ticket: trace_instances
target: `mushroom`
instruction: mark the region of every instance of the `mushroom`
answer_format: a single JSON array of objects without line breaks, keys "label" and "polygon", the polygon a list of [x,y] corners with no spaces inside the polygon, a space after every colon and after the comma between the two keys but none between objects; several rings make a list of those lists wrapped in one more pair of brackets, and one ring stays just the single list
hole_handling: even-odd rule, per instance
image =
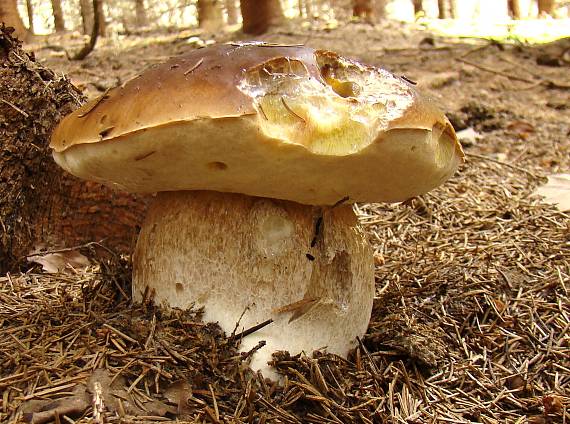
[{"label": "mushroom", "polygon": [[364,335],[370,318],[375,287],[373,255],[352,208],[352,202],[399,202],[429,191],[450,177],[464,158],[451,124],[432,102],[419,96],[408,82],[384,70],[361,64],[331,52],[294,45],[275,45],[256,43],[231,43],[192,51],[147,71],[68,115],[54,131],[51,144],[56,162],[79,178],[105,183],[130,192],[158,193],[150,206],[133,255],[133,299],[140,300],[145,292],[154,291],[154,301],[167,308],[204,307],[204,320],[218,323],[228,333],[256,326],[257,331],[243,335],[241,351],[255,350],[249,366],[272,375],[267,365],[274,351],[286,350],[293,354],[324,348],[333,353],[346,355],[358,336]]}]

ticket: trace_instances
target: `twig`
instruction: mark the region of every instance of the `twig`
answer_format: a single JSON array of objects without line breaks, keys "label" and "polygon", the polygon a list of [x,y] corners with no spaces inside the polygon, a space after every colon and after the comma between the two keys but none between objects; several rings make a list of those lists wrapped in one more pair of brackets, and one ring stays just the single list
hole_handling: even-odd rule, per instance
[{"label": "twig", "polygon": [[464,59],[468,56],[474,53],[482,51],[486,49],[491,46],[496,45],[496,43],[494,42],[488,42],[484,44],[471,49],[464,53],[460,55],[457,59]]},{"label": "twig", "polygon": [[505,77],[512,80],[520,81],[530,83],[536,83],[537,81],[522,77],[510,74],[509,73],[487,67],[460,57],[461,58],[456,58],[456,60],[477,68],[484,71]]},{"label": "twig", "polygon": [[96,380],[93,384],[93,392],[92,396],[93,396],[92,402],[93,410],[93,418],[95,423],[100,424],[104,424],[104,418],[103,414],[105,409],[103,398],[103,390],[100,382]]},{"label": "twig", "polygon": [[112,253],[116,256],[116,254],[105,247],[101,244],[104,240],[97,242],[90,242],[80,245],[72,246],[74,247],[56,249],[34,252],[19,258],[20,260],[36,256],[42,256],[50,254],[60,253],[73,251],[77,251],[83,248],[94,246],[98,246]]},{"label": "twig", "polygon": [[184,72],[184,75],[187,75],[191,73],[195,70],[203,63],[204,59],[205,58],[200,58],[197,63]]},{"label": "twig", "polygon": [[349,200],[349,196],[345,196],[339,200],[330,207],[330,209],[333,209],[341,205]]},{"label": "twig", "polygon": [[502,165],[528,174],[529,175],[534,178],[540,179],[541,177],[526,169],[519,166],[515,165],[502,161],[483,155],[476,154],[474,153],[466,153],[466,157],[467,156],[487,161]]},{"label": "twig", "polygon": [[230,341],[238,340],[247,336],[261,329],[274,322],[274,320],[273,319],[269,319],[265,321],[252,327],[234,335],[229,338]]},{"label": "twig", "polygon": [[0,98],[0,101],[10,106],[17,111],[23,115],[27,118],[29,117],[29,114],[18,107],[9,101]]},{"label": "twig", "polygon": [[570,85],[551,80],[539,79],[538,81],[527,78],[521,77],[514,75],[498,70],[496,70],[462,58],[456,58],[456,60],[477,68],[484,71],[505,77],[509,79],[528,83],[533,84],[530,88],[539,85],[543,85],[548,88],[563,89],[565,90],[570,89]]}]

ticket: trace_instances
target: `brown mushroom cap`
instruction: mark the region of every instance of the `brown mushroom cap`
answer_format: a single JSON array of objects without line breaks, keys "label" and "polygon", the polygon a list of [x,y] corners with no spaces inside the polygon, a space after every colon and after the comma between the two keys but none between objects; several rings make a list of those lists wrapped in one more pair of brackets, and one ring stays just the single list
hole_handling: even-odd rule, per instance
[{"label": "brown mushroom cap", "polygon": [[463,160],[463,154],[448,120],[431,102],[420,97],[408,83],[384,70],[363,65],[332,53],[299,46],[284,46],[247,43],[219,45],[193,51],[147,71],[123,85],[115,88],[66,117],[54,131],[51,144],[56,161],[69,172],[82,178],[107,183],[132,192],[147,192],[202,189],[284,199],[310,204],[331,204],[347,196],[353,201],[401,201],[430,190],[445,181]]}]

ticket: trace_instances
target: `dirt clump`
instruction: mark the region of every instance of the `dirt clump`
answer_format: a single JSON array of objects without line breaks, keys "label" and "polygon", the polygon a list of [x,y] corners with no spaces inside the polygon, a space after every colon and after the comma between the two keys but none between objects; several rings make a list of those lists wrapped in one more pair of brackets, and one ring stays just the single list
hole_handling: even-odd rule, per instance
[{"label": "dirt clump", "polygon": [[13,29],[1,25],[0,31],[0,121],[0,271],[11,269],[33,250],[40,248],[77,245],[89,241],[107,239],[109,246],[127,249],[134,239],[137,225],[143,215],[144,204],[131,196],[114,192],[98,184],[85,183],[65,174],[52,160],[49,139],[52,130],[62,117],[76,108],[84,101],[83,95],[66,78],[39,64],[33,55],[22,50],[20,41],[13,37]]}]

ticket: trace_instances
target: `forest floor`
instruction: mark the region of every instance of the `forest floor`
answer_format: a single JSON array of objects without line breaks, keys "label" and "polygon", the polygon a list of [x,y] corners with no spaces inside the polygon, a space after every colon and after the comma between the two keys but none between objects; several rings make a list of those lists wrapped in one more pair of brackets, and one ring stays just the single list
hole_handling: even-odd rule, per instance
[{"label": "forest floor", "polygon": [[[258,40],[324,48],[377,65],[416,82],[419,90],[435,99],[462,133],[467,162],[442,188],[403,205],[365,204],[356,207],[375,251],[377,290],[370,328],[348,360],[324,354],[307,357],[276,356],[276,366],[286,377],[282,386],[270,383],[242,368],[235,343],[212,324],[205,325],[194,312],[174,312],[170,317],[150,305],[131,305],[129,297],[129,263],[121,259],[97,263],[89,269],[50,275],[36,268],[25,274],[0,277],[0,364],[0,422],[15,422],[24,418],[48,421],[55,410],[86,422],[102,413],[107,422],[165,421],[176,418],[202,422],[425,423],[561,423],[570,422],[570,216],[532,193],[552,174],[570,172],[570,40],[537,47],[476,40],[440,38],[401,23],[389,22],[375,26],[353,23],[327,30],[326,25],[277,27]],[[246,39],[241,34],[225,33],[215,37],[189,30],[104,41],[83,62],[70,62],[56,45],[62,41],[56,37],[31,47],[44,65],[65,74],[91,98],[133,77],[148,66],[207,43]]]}]

